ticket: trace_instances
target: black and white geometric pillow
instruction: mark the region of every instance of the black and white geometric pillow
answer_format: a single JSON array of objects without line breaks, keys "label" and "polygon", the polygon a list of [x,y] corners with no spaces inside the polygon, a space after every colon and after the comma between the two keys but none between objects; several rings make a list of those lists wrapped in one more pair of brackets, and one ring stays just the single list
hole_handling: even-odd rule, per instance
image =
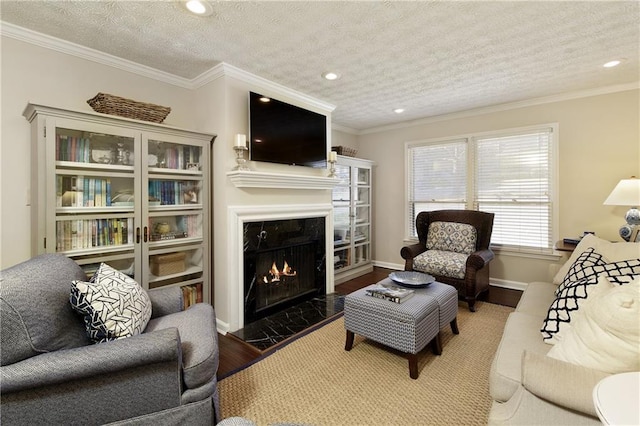
[{"label": "black and white geometric pillow", "polygon": [[[575,276],[583,276],[576,281],[566,283],[557,295],[550,307],[541,329],[543,339],[549,343],[556,343],[566,330],[576,311],[578,311],[582,303],[588,298],[590,290],[594,288],[598,283],[599,276],[604,276],[609,280],[618,280],[618,277],[624,277],[630,275],[640,274],[640,259],[632,259],[615,262],[595,265],[586,267]],[[619,279],[618,283],[623,284],[627,280]]]},{"label": "black and white geometric pillow", "polygon": [[564,287],[571,284],[586,278],[589,278],[596,273],[590,267],[598,265],[603,265],[607,263],[606,259],[601,254],[597,253],[593,247],[590,247],[582,253],[580,255],[573,263],[555,292],[556,297],[564,288]]},{"label": "black and white geometric pillow", "polygon": [[102,263],[92,278],[92,282],[72,281],[70,300],[72,308],[84,316],[85,326],[90,339],[95,342],[104,342],[140,334],[145,328],[151,316],[151,302],[148,295],[137,282],[128,276]]},{"label": "black and white geometric pillow", "polygon": [[616,261],[618,262],[607,263],[603,265],[593,265],[593,271],[597,274],[605,273],[607,277],[627,276],[640,274],[640,259],[628,259],[630,260]]},{"label": "black and white geometric pillow", "polygon": [[611,284],[620,285],[628,284],[629,283],[640,278],[640,275],[627,274],[629,275],[611,276],[607,277],[607,279]]},{"label": "black and white geometric pillow", "polygon": [[598,284],[597,276],[594,276],[582,279],[564,286],[549,308],[547,315],[540,330],[544,340],[548,343],[556,343],[560,335],[571,321],[573,313],[579,309],[581,302],[587,299],[589,291],[589,286],[594,286]]}]

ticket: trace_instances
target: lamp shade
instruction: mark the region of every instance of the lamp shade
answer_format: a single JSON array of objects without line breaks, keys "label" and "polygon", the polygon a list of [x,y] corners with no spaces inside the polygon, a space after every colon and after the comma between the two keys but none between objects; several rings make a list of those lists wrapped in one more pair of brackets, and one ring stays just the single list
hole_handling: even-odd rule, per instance
[{"label": "lamp shade", "polygon": [[622,179],[616,186],[604,202],[604,205],[635,206],[640,206],[640,179],[636,178],[631,178],[629,179]]}]

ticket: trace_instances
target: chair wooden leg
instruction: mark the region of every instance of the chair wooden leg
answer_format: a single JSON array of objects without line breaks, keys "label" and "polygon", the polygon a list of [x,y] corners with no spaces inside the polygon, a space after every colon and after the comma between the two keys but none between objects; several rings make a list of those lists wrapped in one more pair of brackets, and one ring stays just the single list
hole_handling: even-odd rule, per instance
[{"label": "chair wooden leg", "polygon": [[346,351],[350,351],[352,349],[354,340],[354,333],[348,330],[346,332],[346,338],[345,349]]},{"label": "chair wooden leg", "polygon": [[407,356],[409,368],[409,372],[410,378],[416,380],[419,376],[419,374],[417,362],[417,354],[413,354],[409,353]]},{"label": "chair wooden leg", "polygon": [[467,299],[468,306],[470,311],[472,312],[476,312],[475,303],[476,302],[475,298],[471,299]]}]

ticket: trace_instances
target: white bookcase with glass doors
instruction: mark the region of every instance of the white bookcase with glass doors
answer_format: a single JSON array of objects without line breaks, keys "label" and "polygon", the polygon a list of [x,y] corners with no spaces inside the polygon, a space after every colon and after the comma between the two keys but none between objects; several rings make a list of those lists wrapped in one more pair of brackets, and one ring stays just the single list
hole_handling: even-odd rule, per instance
[{"label": "white bookcase with glass doors", "polygon": [[335,273],[334,277],[335,285],[356,277],[371,272],[373,268],[371,256],[371,237],[372,223],[371,219],[372,207],[372,169],[374,162],[367,160],[339,155],[335,167],[335,172],[341,183],[334,187],[332,194],[332,199],[334,214],[334,248],[333,259]]},{"label": "white bookcase with glass doors", "polygon": [[104,262],[128,274],[147,289],[169,286],[181,286],[186,305],[199,301],[211,303],[210,288],[209,198],[210,190],[210,147],[216,136],[163,125],[93,113],[66,110],[42,105],[28,104],[23,114],[32,126],[32,250],[34,255],[45,253],[62,253],[73,259],[91,276],[100,263]]}]

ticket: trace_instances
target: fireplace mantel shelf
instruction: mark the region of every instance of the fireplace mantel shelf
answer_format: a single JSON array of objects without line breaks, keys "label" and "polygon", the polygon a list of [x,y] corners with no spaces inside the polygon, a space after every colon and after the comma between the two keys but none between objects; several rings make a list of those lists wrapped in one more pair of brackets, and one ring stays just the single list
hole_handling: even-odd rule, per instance
[{"label": "fireplace mantel shelf", "polygon": [[253,188],[271,188],[294,189],[310,189],[323,190],[332,189],[340,183],[340,179],[331,177],[287,174],[269,172],[249,171],[231,171],[226,174],[236,187]]}]

